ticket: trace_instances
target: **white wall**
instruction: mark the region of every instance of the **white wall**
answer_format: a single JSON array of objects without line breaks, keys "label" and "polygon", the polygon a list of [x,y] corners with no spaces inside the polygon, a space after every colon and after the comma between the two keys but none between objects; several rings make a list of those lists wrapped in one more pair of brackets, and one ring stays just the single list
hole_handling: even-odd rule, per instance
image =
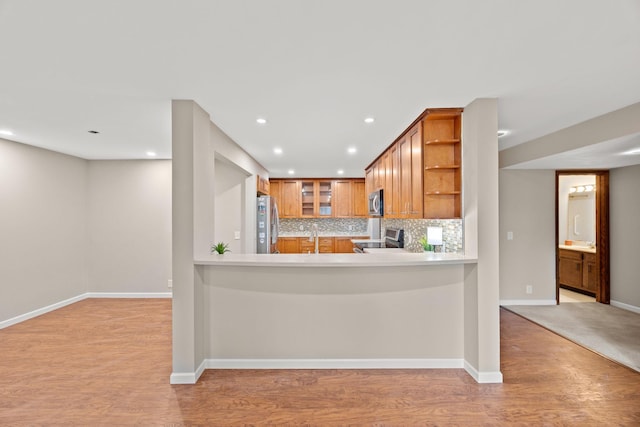
[{"label": "white wall", "polygon": [[86,292],[87,275],[86,230],[87,161],[54,152],[0,139],[0,322],[76,296]]},{"label": "white wall", "polygon": [[89,292],[124,293],[168,293],[167,281],[171,276],[171,160],[119,161],[89,161],[39,148],[0,139],[0,325],[7,326],[84,295]]},{"label": "white wall", "polygon": [[[532,304],[534,300],[540,302],[555,303],[556,294],[555,265],[555,170],[513,170],[501,169],[500,175],[500,299],[503,304],[517,303],[525,300]],[[533,294],[526,294],[526,285],[533,286]],[[513,232],[513,240],[507,240],[507,232]]]},{"label": "white wall", "polygon": [[90,161],[88,171],[88,230],[89,278],[88,287],[90,292],[140,292],[151,293],[168,291],[167,282],[171,277],[171,160],[126,160],[122,161]]},{"label": "white wall", "polygon": [[611,298],[612,304],[622,303],[640,309],[640,276],[638,272],[638,260],[640,252],[640,206],[640,192],[638,188],[640,181],[640,165],[610,170],[610,266]]},{"label": "white wall", "polygon": [[227,243],[232,253],[243,253],[242,239],[235,240],[235,232],[239,232],[242,237],[243,233],[243,219],[242,210],[244,206],[244,185],[246,177],[245,173],[236,167],[224,161],[215,160],[215,239],[214,243],[223,242]]}]

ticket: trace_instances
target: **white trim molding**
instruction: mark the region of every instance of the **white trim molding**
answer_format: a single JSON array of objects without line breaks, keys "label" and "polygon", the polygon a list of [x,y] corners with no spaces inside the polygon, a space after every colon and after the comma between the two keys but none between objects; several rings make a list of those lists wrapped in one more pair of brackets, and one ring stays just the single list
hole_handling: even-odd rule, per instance
[{"label": "white trim molding", "polygon": [[557,303],[555,299],[537,300],[532,300],[525,299],[521,300],[500,300],[499,303],[500,306],[508,306],[513,305],[511,306],[522,305],[535,305],[539,306],[544,305],[556,305]]},{"label": "white trim molding", "polygon": [[170,376],[170,384],[195,384],[198,380],[206,368],[208,368],[207,364],[207,360],[204,360],[198,367],[195,372],[172,373]]},{"label": "white trim molding", "polygon": [[635,306],[617,301],[611,300],[610,305],[640,314],[640,307]]},{"label": "white trim molding", "polygon": [[0,329],[2,329],[11,326],[47,313],[63,307],[80,301],[86,299],[86,294],[82,294],[47,306],[46,306],[21,315],[16,316],[12,318],[0,322]]},{"label": "white trim molding", "polygon": [[117,292],[89,292],[85,294],[87,298],[172,298],[172,293],[170,292]]},{"label": "white trim molding", "polygon": [[478,372],[475,368],[465,360],[464,365],[464,369],[479,383],[503,383],[503,376],[500,371],[494,372]]},{"label": "white trim molding", "polygon": [[464,368],[464,363],[463,359],[206,359],[206,369],[439,369]]},{"label": "white trim molding", "polygon": [[205,359],[194,373],[172,373],[170,377],[170,384],[195,384],[203,373],[204,369],[459,369],[463,368],[477,383],[503,383],[503,377],[501,372],[480,372],[463,359]]},{"label": "white trim molding", "polygon": [[0,329],[8,327],[36,317],[66,306],[83,300],[89,298],[172,298],[172,292],[143,293],[139,292],[129,293],[124,292],[120,293],[91,292],[87,292],[65,300],[55,303],[9,319],[0,322]]}]

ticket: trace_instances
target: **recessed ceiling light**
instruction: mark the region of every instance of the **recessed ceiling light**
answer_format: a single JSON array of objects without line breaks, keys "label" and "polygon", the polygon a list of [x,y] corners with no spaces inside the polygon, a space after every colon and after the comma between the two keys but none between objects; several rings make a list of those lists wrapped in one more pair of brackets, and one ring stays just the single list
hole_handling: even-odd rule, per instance
[{"label": "recessed ceiling light", "polygon": [[0,135],[8,136],[12,136],[15,134],[12,131],[8,130],[0,130]]},{"label": "recessed ceiling light", "polygon": [[341,169],[337,171],[338,176],[339,175],[343,175],[344,174],[344,170]]},{"label": "recessed ceiling light", "polygon": [[267,122],[268,121],[264,118],[257,118],[256,121],[258,124],[266,124]]},{"label": "recessed ceiling light", "polygon": [[347,150],[349,154],[355,154],[357,151],[358,150],[354,147],[349,147]]},{"label": "recessed ceiling light", "polygon": [[274,148],[273,151],[274,153],[279,155],[283,153],[283,152],[282,148],[278,147]]},{"label": "recessed ceiling light", "polygon": [[622,153],[624,155],[636,155],[640,154],[640,148],[636,148]]},{"label": "recessed ceiling light", "polygon": [[150,157],[155,157],[157,155],[156,152],[152,151],[148,151],[147,150],[146,155]]},{"label": "recessed ceiling light", "polygon": [[94,130],[89,130],[88,133],[94,134],[98,134],[101,132]]},{"label": "recessed ceiling light", "polygon": [[288,169],[288,174],[291,175],[292,175],[296,172],[292,169],[290,169],[289,171]]},{"label": "recessed ceiling light", "polygon": [[376,120],[372,117],[368,117],[364,119],[364,122],[368,124],[370,124],[374,122]]},{"label": "recessed ceiling light", "polygon": [[498,130],[497,134],[498,138],[504,137],[510,133],[508,130]]}]

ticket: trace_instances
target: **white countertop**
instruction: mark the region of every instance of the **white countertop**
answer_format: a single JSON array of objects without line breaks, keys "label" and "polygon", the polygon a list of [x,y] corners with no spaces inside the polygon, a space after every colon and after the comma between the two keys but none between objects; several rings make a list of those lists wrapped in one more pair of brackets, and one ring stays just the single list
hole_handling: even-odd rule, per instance
[{"label": "white countertop", "polygon": [[464,254],[444,253],[411,253],[404,251],[400,253],[387,250],[374,253],[360,254],[353,253],[345,254],[235,254],[229,253],[222,255],[212,255],[205,259],[194,260],[195,265],[263,267],[358,267],[423,266],[451,264],[471,264],[477,262],[477,258],[467,258]]},{"label": "white countertop", "polygon": [[376,254],[387,253],[385,254],[394,253],[410,253],[404,249],[400,248],[364,248],[363,251],[368,254]]},{"label": "white countertop", "polygon": [[385,241],[385,239],[351,239],[351,242],[355,244],[360,243],[381,243]]},{"label": "white countertop", "polygon": [[559,248],[562,249],[570,250],[589,253],[597,253],[596,248],[589,247],[587,246],[567,245],[559,245]]}]

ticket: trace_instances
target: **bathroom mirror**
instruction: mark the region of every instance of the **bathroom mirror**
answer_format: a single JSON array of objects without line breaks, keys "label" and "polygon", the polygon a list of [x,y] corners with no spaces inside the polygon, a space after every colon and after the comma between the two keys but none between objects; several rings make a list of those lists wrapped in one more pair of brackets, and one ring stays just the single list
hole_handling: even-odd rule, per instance
[{"label": "bathroom mirror", "polygon": [[559,240],[560,244],[568,244],[578,246],[594,246],[596,241],[596,188],[595,175],[569,175],[561,177],[559,184],[559,218],[565,218],[564,225],[559,227]]}]

